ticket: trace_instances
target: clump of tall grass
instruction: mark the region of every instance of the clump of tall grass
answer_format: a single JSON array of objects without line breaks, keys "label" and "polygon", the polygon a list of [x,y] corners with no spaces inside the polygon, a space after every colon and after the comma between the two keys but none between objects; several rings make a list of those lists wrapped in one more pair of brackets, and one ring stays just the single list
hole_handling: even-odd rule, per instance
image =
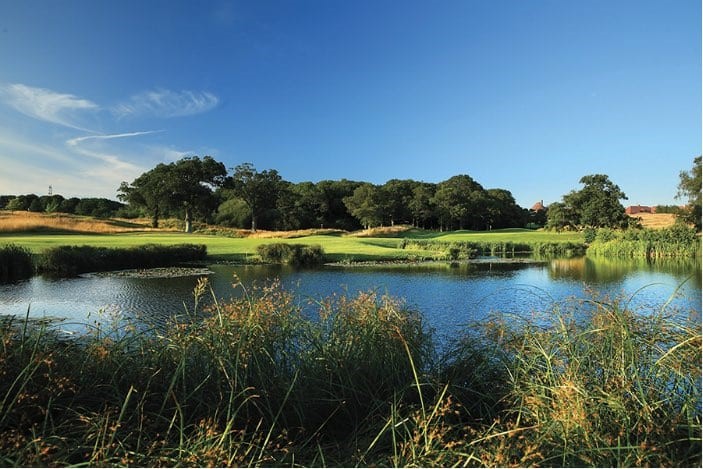
[{"label": "clump of tall grass", "polygon": [[196,315],[199,302],[208,289],[204,280],[196,287],[196,306],[160,332],[139,332],[131,326],[116,332],[97,329],[79,340],[67,340],[44,323],[36,324],[11,319],[0,326],[0,461],[7,466],[43,465],[230,466],[253,465],[341,465],[353,461],[365,434],[372,435],[383,426],[390,402],[411,401],[415,373],[407,356],[422,366],[431,347],[420,317],[390,299],[364,293],[356,298],[339,297],[319,302],[319,320],[304,319],[292,295],[275,284],[245,292],[241,298],[219,303]]},{"label": "clump of tall grass", "polygon": [[588,255],[626,258],[639,258],[654,259],[672,257],[701,257],[701,237],[697,234],[695,228],[679,223],[663,229],[629,229],[621,231],[604,228],[598,230],[593,241],[589,246],[587,251]]},{"label": "clump of tall grass", "polygon": [[11,244],[0,247],[0,282],[8,282],[28,278],[32,276],[34,272],[34,265],[31,252],[26,248]]},{"label": "clump of tall grass", "polygon": [[190,261],[203,261],[207,254],[206,246],[190,244],[170,245],[146,244],[146,245],[124,248],[112,248],[89,246],[60,246],[48,249],[39,256],[37,270],[42,273],[57,276],[71,276],[87,272],[159,267],[167,266]]},{"label": "clump of tall grass", "polygon": [[[496,466],[668,466],[701,464],[701,332],[699,323],[686,321],[664,311],[632,312],[624,301],[593,301],[579,304],[573,311],[557,307],[548,315],[522,321],[497,319],[482,325],[477,339],[498,352],[489,354],[505,371],[497,374],[499,386],[506,386],[499,403],[500,412],[487,430],[472,429],[473,439],[466,451],[478,456],[482,464]],[[465,342],[453,351],[454,356],[461,357],[468,351]],[[470,355],[475,354],[475,340],[468,349]]]},{"label": "clump of tall grass", "polygon": [[289,244],[287,243],[271,243],[257,246],[257,251],[263,262],[286,264],[297,266],[312,266],[321,264],[325,261],[324,251],[320,245]]}]

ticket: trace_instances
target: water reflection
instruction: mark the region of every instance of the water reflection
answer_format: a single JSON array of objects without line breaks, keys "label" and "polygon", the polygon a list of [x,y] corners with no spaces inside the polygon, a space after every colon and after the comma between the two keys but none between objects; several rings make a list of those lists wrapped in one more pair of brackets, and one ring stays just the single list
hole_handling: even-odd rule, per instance
[{"label": "water reflection", "polygon": [[[239,281],[248,289],[280,278],[283,287],[295,293],[300,305],[312,313],[309,301],[335,294],[375,291],[406,299],[409,306],[422,312],[439,334],[449,334],[466,324],[494,313],[529,315],[539,311],[551,311],[555,304],[581,298],[589,298],[593,291],[612,296],[634,297],[630,306],[644,309],[663,304],[676,292],[671,305],[686,311],[701,313],[701,264],[623,262],[604,259],[579,258],[536,262],[506,263],[491,258],[477,264],[425,264],[409,266],[329,267],[312,270],[297,270],[290,267],[209,265],[214,274],[209,277],[215,296],[225,300],[242,294],[242,288],[234,289],[232,284]],[[157,323],[194,308],[192,293],[198,277],[136,279],[120,277],[80,278],[55,280],[37,277],[12,285],[0,285],[0,314],[24,316],[29,306],[32,317],[61,316],[73,323],[91,323],[115,317]],[[212,302],[208,294],[205,303]]]},{"label": "water reflection", "polygon": [[555,259],[549,261],[549,276],[555,280],[566,279],[584,281],[597,284],[606,284],[616,282],[621,282],[630,275],[645,272],[658,275],[668,274],[676,278],[686,279],[690,277],[690,281],[696,284],[701,285],[701,264],[695,260],[679,260],[665,259],[661,260],[631,259],[618,260],[607,258],[601,258],[579,257],[581,258]]}]

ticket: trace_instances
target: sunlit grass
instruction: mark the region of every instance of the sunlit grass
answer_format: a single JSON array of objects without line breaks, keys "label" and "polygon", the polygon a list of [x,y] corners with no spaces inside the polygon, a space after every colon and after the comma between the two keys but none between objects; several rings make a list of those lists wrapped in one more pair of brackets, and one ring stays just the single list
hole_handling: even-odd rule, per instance
[{"label": "sunlit grass", "polygon": [[156,231],[144,220],[106,219],[98,219],[91,217],[61,213],[54,213],[50,214],[44,213],[20,211],[10,211],[0,210],[0,233],[42,232],[67,233],[117,233],[141,231]]}]

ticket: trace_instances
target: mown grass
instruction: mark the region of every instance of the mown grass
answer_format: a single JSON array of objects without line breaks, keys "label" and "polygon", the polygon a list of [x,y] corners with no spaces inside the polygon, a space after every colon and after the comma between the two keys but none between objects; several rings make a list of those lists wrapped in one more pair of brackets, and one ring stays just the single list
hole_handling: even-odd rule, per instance
[{"label": "mown grass", "polygon": [[565,233],[535,232],[527,230],[497,230],[489,233],[472,232],[443,233],[414,230],[405,234],[405,238],[387,237],[363,237],[343,236],[336,232],[291,238],[274,238],[252,237],[235,238],[222,236],[168,232],[129,233],[107,234],[42,234],[38,233],[0,234],[0,243],[14,244],[28,248],[36,254],[52,247],[63,245],[86,245],[102,247],[129,247],[145,244],[163,244],[167,245],[189,243],[206,245],[209,256],[215,259],[248,262],[257,256],[257,247],[263,244],[279,242],[321,246],[325,252],[326,258],[332,261],[362,261],[411,259],[416,260],[437,258],[439,250],[420,247],[413,249],[402,249],[403,239],[433,239],[439,244],[459,241],[489,243],[583,243],[583,238],[581,234]]},{"label": "mown grass", "polygon": [[[701,457],[701,326],[663,308],[640,312],[629,311],[626,302],[601,300],[555,306],[554,310],[528,318],[496,318],[462,331],[445,353],[439,355],[422,317],[392,298],[364,292],[355,297],[335,296],[318,301],[316,318],[304,317],[293,295],[274,284],[247,291],[240,299],[216,303],[209,310],[176,317],[166,330],[150,331],[128,327],[117,330],[94,329],[89,336],[69,341],[43,323],[31,325],[21,320],[6,321],[0,329],[0,460],[6,466],[241,466],[258,465],[291,466],[697,466]],[[196,306],[209,289],[202,280],[195,290]]]}]

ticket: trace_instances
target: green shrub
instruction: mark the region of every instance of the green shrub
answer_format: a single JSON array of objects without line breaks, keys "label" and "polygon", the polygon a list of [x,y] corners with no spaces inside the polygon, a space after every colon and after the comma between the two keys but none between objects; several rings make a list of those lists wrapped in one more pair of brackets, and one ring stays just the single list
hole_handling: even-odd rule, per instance
[{"label": "green shrub", "polygon": [[15,245],[5,245],[0,250],[0,282],[5,282],[18,280],[28,278],[32,276],[34,272],[34,266],[31,252],[26,248]]},{"label": "green shrub", "polygon": [[281,243],[271,243],[257,246],[257,252],[263,261],[271,263],[286,264],[297,266],[313,266],[323,263],[325,258],[323,248],[319,245],[309,245]]},{"label": "green shrub", "polygon": [[88,246],[60,246],[46,250],[40,255],[37,268],[39,272],[57,276],[71,276],[87,272],[159,267],[173,265],[184,262],[204,260],[207,254],[206,246],[189,244],[173,245],[166,245],[149,244],[130,248],[112,248]]}]

